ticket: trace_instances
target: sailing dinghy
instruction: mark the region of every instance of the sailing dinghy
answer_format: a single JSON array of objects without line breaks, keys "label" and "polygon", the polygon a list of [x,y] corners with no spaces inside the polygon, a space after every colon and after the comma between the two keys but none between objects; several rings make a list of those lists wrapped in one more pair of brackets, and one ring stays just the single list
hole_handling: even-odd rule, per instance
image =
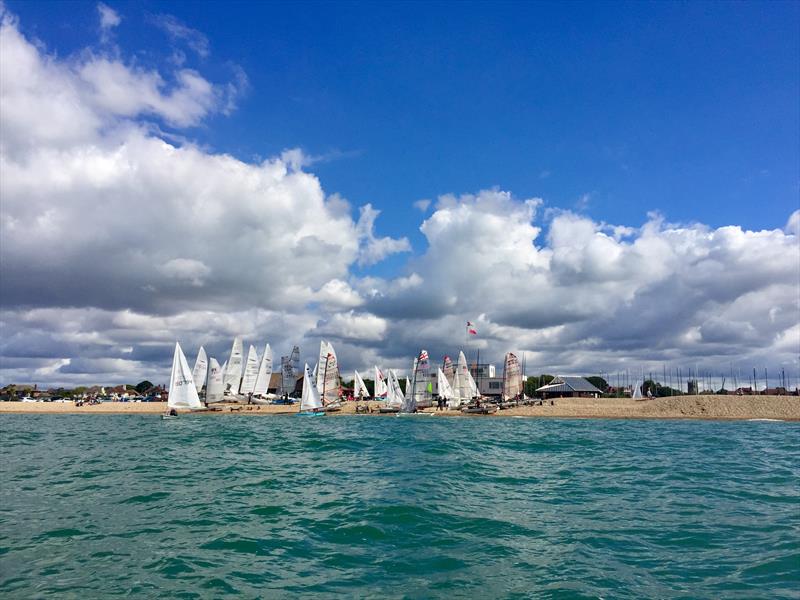
[{"label": "sailing dinghy", "polygon": [[386,381],[382,373],[376,365],[374,368],[375,377],[374,384],[374,400],[385,400],[388,392],[388,389]]},{"label": "sailing dinghy", "polygon": [[379,413],[399,413],[402,409],[405,402],[405,398],[402,391],[395,371],[390,368],[386,382],[387,388],[387,392],[384,405],[379,408]]},{"label": "sailing dinghy", "polygon": [[224,375],[226,364],[220,366],[217,360],[212,357],[209,361],[208,375],[206,382],[206,394],[205,399],[206,405],[222,402],[224,398]]},{"label": "sailing dinghy", "polygon": [[366,385],[363,379],[357,370],[354,373],[354,398],[358,401],[364,401],[369,397],[369,393],[367,389]]},{"label": "sailing dinghy", "polygon": [[178,409],[202,410],[203,406],[200,401],[190,368],[179,344],[176,342],[171,373],[167,406],[168,414],[162,415],[162,419],[176,418]]},{"label": "sailing dinghy", "polygon": [[192,373],[196,388],[199,394],[207,378],[208,362],[206,352],[203,346],[201,346],[198,353]]},{"label": "sailing dinghy", "polygon": [[254,391],[259,369],[259,361],[256,348],[252,345],[250,345],[240,386],[239,393],[247,398],[251,397]]},{"label": "sailing dinghy", "polygon": [[268,394],[268,390],[273,368],[273,358],[271,349],[269,344],[267,343],[258,368],[258,372],[254,386],[252,402],[256,404],[267,404],[278,396]]},{"label": "sailing dinghy", "polygon": [[501,408],[506,408],[516,406],[518,402],[522,397],[523,393],[522,373],[520,363],[516,355],[510,352],[505,355],[503,378],[503,388],[501,398]]},{"label": "sailing dinghy", "polygon": [[242,376],[243,350],[243,346],[242,339],[237,336],[233,342],[224,377],[225,395],[237,396],[239,390]]},{"label": "sailing dinghy", "polygon": [[320,344],[320,352],[317,372],[316,377],[317,390],[324,407],[326,411],[332,412],[341,410],[340,392],[340,381],[337,357],[331,344],[323,340]]},{"label": "sailing dinghy", "polygon": [[299,416],[324,416],[323,405],[319,393],[313,380],[307,362],[304,368],[304,375],[300,408],[300,412],[296,413]]},{"label": "sailing dinghy", "polygon": [[445,374],[440,367],[437,371],[437,388],[439,397],[447,402],[449,408],[454,401],[454,395],[453,390]]}]

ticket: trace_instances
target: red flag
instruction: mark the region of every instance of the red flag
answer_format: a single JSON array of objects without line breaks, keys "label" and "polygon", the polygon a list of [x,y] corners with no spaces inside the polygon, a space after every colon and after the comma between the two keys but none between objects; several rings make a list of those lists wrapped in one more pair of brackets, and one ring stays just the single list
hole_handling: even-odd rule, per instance
[{"label": "red flag", "polygon": [[469,328],[468,331],[468,333],[473,335],[477,335],[477,330],[473,328]]}]

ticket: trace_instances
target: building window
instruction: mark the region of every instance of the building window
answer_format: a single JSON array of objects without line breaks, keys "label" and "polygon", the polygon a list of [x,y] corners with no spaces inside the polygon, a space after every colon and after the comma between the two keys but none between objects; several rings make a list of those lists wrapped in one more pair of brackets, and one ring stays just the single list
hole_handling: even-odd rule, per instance
[{"label": "building window", "polygon": [[489,389],[500,389],[501,387],[501,382],[497,381],[490,381],[489,384]]}]

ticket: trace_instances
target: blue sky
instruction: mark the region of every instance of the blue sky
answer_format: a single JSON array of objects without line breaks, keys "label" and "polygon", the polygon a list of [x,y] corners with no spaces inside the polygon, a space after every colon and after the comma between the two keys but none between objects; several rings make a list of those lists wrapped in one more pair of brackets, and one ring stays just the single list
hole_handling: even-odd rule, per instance
[{"label": "blue sky", "polygon": [[[743,3],[203,3],[115,3],[124,18],[117,30],[117,42],[144,64],[157,64],[168,52],[168,39],[150,21],[151,16],[169,13],[208,36],[210,55],[204,59],[188,53],[187,60],[213,77],[228,78],[228,63],[235,62],[245,70],[251,87],[233,114],[217,116],[187,134],[214,149],[246,159],[276,155],[286,148],[300,147],[310,155],[332,158],[313,167],[328,192],[338,192],[356,204],[370,202],[384,211],[383,230],[392,235],[410,235],[415,247],[423,241],[416,231],[419,214],[409,214],[413,200],[500,186],[520,197],[542,197],[549,206],[580,208],[594,218],[627,225],[641,225],[648,211],[659,210],[671,221],[699,221],[714,226],[736,223],[755,228],[780,226],[797,206],[800,187],[798,73],[800,4],[791,2]],[[20,15],[27,29],[61,53],[75,52],[97,33],[94,3],[11,3],[7,5]]]},{"label": "blue sky", "polygon": [[[521,3],[9,2],[3,4],[0,139],[4,280],[0,378],[70,382],[140,376],[169,364],[170,348],[176,338],[191,352],[202,342],[221,358],[235,333],[259,345],[272,340],[278,355],[299,342],[310,352],[323,337],[336,341],[344,366],[405,365],[422,344],[434,355],[457,352],[466,318],[479,324],[477,347],[498,359],[508,348],[527,351],[536,367],[568,374],[675,361],[796,365],[800,347],[797,229],[800,225],[800,6],[797,2]],[[306,160],[298,170],[283,152],[300,148]]]}]

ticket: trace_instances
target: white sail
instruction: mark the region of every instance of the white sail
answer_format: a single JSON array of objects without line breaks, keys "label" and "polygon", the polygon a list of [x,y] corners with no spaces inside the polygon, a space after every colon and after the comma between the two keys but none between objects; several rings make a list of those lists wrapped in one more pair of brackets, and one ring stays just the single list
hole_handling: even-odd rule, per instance
[{"label": "white sail", "polygon": [[369,396],[369,392],[368,391],[365,383],[360,375],[358,371],[354,371],[354,397],[357,399],[363,399]]},{"label": "white sail", "polygon": [[243,353],[243,344],[241,338],[237,336],[234,340],[224,376],[224,385],[226,390],[233,394],[238,393],[240,385],[242,373]]},{"label": "white sail", "polygon": [[201,346],[198,353],[192,373],[195,386],[198,392],[202,389],[207,377],[208,363],[207,356],[203,346]]},{"label": "white sail", "polygon": [[415,397],[413,381],[409,381],[408,376],[406,379],[406,392],[404,396],[400,412],[407,413],[414,413],[417,409],[417,405]]},{"label": "white sail", "polygon": [[464,352],[460,351],[459,356],[454,375],[453,389],[454,393],[454,398],[461,402],[467,402],[471,400],[473,396],[470,384],[471,377]]},{"label": "white sail", "polygon": [[480,395],[475,381],[469,369],[463,350],[459,355],[458,363],[456,369],[453,388],[455,397],[463,402],[467,402]]},{"label": "white sail", "polygon": [[516,355],[508,352],[505,356],[503,378],[503,384],[502,399],[506,401],[514,399],[520,396],[523,390],[522,385],[522,376],[520,363]]},{"label": "white sail", "polygon": [[441,369],[447,381],[452,385],[454,380],[455,370],[453,363],[450,357],[446,355],[443,360],[443,365]]},{"label": "white sail", "polygon": [[388,392],[387,384],[380,369],[376,365],[374,368],[375,377],[374,388],[374,397],[377,401],[377,399],[385,399]]},{"label": "white sail", "polygon": [[643,397],[642,390],[643,384],[643,380],[639,380],[635,385],[632,391],[632,398],[635,399],[642,399]]},{"label": "white sail", "polygon": [[273,368],[273,358],[271,349],[269,344],[267,343],[258,368],[258,372],[253,391],[254,395],[266,396],[268,390]]},{"label": "white sail", "polygon": [[467,369],[467,386],[469,390],[470,397],[475,398],[480,397],[480,393],[477,385],[470,371]]},{"label": "white sail", "polygon": [[189,368],[188,363],[180,347],[179,343],[176,343],[170,380],[168,399],[168,408],[181,408],[198,409],[202,408],[194,382],[191,370]]},{"label": "white sail", "polygon": [[439,397],[448,401],[448,404],[454,400],[454,394],[452,388],[441,368],[437,370],[437,385]]},{"label": "white sail", "polygon": [[211,358],[209,362],[208,375],[206,383],[206,397],[205,399],[207,404],[221,402],[224,396],[224,369],[226,365],[220,366],[216,359]]},{"label": "white sail", "polygon": [[388,372],[387,383],[387,393],[385,402],[387,407],[401,409],[405,403],[405,399],[402,391],[395,371],[390,369]]},{"label": "white sail", "polygon": [[316,380],[317,388],[322,400],[325,405],[338,401],[340,389],[338,363],[334,348],[331,344],[323,340],[320,344],[320,352]]},{"label": "white sail", "polygon": [[241,383],[240,393],[245,395],[253,393],[259,369],[259,361],[256,348],[250,344],[244,371]]},{"label": "white sail", "polygon": [[304,368],[304,376],[301,400],[300,407],[300,411],[316,410],[322,408],[322,401],[314,383],[311,378],[311,374],[307,362]]}]

